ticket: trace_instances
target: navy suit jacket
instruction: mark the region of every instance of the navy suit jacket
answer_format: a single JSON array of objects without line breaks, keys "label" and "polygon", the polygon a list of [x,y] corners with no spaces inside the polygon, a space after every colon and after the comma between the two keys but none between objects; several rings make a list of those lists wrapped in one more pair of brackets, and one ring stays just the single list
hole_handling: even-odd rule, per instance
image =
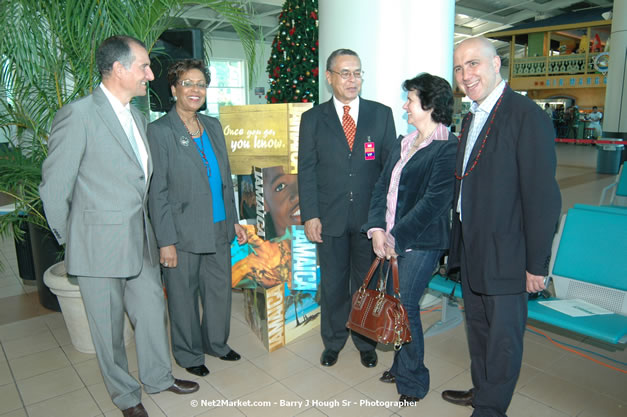
[{"label": "navy suit jacket", "polygon": [[[313,218],[320,218],[322,225],[322,234],[339,237],[346,229],[350,206],[352,219],[360,224],[366,223],[372,189],[377,180],[395,140],[396,133],[391,109],[379,103],[359,98],[359,113],[355,138],[352,153],[349,147],[332,99],[309,110],[302,115],[299,135],[298,170],[299,200],[301,212],[301,218],[304,222]],[[366,142],[373,142],[375,146],[375,159],[365,160],[364,146]]]},{"label": "navy suit jacket", "polygon": [[[416,152],[403,168],[400,178],[394,224],[391,233],[395,240],[395,252],[401,256],[408,249],[432,250],[437,249],[448,249],[450,230],[450,212],[453,193],[454,172],[458,139],[452,133],[447,141],[434,141],[426,147]],[[361,230],[365,232],[372,228],[381,228],[386,230],[386,220],[387,194],[389,189],[392,171],[400,158],[401,142],[398,140],[373,191],[367,224]]]},{"label": "navy suit jacket", "polygon": [[[556,162],[554,129],[546,113],[529,98],[516,93],[506,86],[500,106],[495,105],[482,130],[470,155],[467,170],[471,167],[478,153],[488,128],[490,132],[480,157],[473,171],[463,179],[462,210],[462,222],[456,210],[453,215],[449,268],[460,266],[468,272],[470,286],[473,291],[490,295],[513,294],[526,291],[526,271],[536,275],[547,275],[552,242],[561,208],[561,195],[555,178]],[[456,164],[456,172],[462,172],[463,156],[471,119],[467,117],[464,123]],[[456,207],[460,190],[460,181],[456,180],[453,206]],[[461,259],[461,245],[466,255]],[[491,128],[491,117],[496,112]]]}]

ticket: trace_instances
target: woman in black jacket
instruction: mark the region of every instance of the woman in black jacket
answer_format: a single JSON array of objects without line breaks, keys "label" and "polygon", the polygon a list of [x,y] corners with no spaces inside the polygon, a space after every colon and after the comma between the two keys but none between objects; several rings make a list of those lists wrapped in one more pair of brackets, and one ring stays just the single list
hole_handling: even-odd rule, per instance
[{"label": "woman in black jacket", "polygon": [[372,194],[368,222],[363,228],[372,240],[374,252],[377,256],[388,258],[398,256],[400,295],[408,314],[413,341],[406,344],[395,355],[392,368],[384,373],[381,380],[385,382],[395,382],[402,402],[413,403],[424,397],[429,391],[429,372],[424,363],[424,342],[420,316],[419,301],[441,256],[449,244],[450,211],[452,207],[454,172],[458,139],[447,130],[452,121],[453,97],[451,87],[447,81],[439,77],[424,73],[404,82],[403,88],[408,92],[408,98],[403,108],[408,114],[408,122],[417,130],[399,140],[389,157]]}]

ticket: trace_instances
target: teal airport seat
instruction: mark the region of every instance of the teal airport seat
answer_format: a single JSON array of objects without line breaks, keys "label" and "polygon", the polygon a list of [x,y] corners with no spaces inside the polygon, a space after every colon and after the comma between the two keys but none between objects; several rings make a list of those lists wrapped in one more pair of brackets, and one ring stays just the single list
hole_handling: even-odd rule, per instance
[{"label": "teal airport seat", "polygon": [[[627,255],[627,210],[619,207],[603,207],[578,204],[563,217],[553,244],[552,257],[549,271],[555,287],[556,297],[550,299],[542,298],[530,300],[528,304],[528,318],[612,344],[627,344]],[[543,305],[542,302],[559,299],[580,299],[613,312],[609,314],[574,317]],[[461,297],[461,286],[436,274],[428,287],[447,295],[452,294],[456,297]]]},{"label": "teal airport seat", "polygon": [[[609,204],[610,206],[614,206],[627,207],[627,174],[625,174],[624,163],[620,169],[615,182],[605,187],[602,191],[599,203],[599,205]],[[609,201],[606,203],[608,192],[610,193]]]}]

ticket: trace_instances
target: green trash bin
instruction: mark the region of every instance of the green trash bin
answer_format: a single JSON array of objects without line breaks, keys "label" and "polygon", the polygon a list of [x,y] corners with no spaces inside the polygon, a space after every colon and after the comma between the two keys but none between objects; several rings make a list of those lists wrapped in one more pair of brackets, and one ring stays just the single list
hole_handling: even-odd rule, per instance
[{"label": "green trash bin", "polygon": [[621,157],[624,146],[621,139],[612,139],[604,138],[600,140],[613,141],[617,143],[613,144],[597,144],[597,173],[614,175],[618,174],[621,162]]}]

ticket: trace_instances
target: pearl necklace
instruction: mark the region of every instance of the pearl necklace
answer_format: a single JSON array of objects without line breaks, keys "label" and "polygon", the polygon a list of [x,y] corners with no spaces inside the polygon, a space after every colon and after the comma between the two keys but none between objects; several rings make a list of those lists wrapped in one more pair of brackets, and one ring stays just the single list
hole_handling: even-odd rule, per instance
[{"label": "pearl necklace", "polygon": [[198,128],[195,132],[191,133],[185,122],[183,122],[185,128],[187,132],[190,136],[191,138],[198,137],[200,134],[201,129],[197,114],[195,114],[194,118],[196,122]]}]

